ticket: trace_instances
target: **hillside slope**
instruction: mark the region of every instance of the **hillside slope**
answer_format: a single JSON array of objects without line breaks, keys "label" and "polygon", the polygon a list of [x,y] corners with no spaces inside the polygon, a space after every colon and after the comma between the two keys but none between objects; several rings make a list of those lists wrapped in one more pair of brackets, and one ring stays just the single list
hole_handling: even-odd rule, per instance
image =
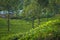
[{"label": "hillside slope", "polygon": [[60,28],[59,30],[60,26],[60,22],[59,19],[54,19],[56,20],[51,20],[45,23],[34,29],[30,30],[30,31],[23,34],[21,33],[16,34],[5,37],[4,37],[0,40],[59,40],[60,36]]}]

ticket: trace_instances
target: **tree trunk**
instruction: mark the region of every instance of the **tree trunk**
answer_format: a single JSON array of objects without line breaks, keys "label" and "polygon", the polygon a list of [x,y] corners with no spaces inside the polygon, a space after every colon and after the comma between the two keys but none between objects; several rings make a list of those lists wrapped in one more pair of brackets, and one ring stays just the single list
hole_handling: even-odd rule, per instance
[{"label": "tree trunk", "polygon": [[8,26],[8,30],[9,32],[10,24],[10,18],[9,20],[10,16],[9,14],[10,14],[8,10],[8,18],[7,16],[8,20],[7,19]]},{"label": "tree trunk", "polygon": [[32,20],[32,27],[34,30],[34,20]]},{"label": "tree trunk", "polygon": [[38,25],[40,25],[40,18],[38,18]]}]

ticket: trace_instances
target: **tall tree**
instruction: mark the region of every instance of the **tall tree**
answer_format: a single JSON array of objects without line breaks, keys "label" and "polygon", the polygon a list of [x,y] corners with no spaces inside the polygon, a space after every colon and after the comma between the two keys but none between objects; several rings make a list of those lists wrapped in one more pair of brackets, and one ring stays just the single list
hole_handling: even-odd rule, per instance
[{"label": "tall tree", "polygon": [[9,21],[10,17],[10,14],[11,10],[15,10],[13,11],[18,10],[20,10],[20,0],[0,0],[0,7],[1,9],[0,10],[4,10],[8,11],[8,30],[9,32],[10,23],[10,19]]},{"label": "tall tree", "polygon": [[[49,2],[48,0],[31,0],[27,1],[29,0],[24,0],[24,10],[23,8],[25,16],[32,19],[32,20],[38,19],[38,26],[40,23],[40,17],[42,13],[42,8],[43,10],[46,6],[47,8],[47,6]],[[28,2],[28,6],[27,4]],[[31,21],[33,22],[35,21]],[[33,26],[32,25],[32,27],[33,27]]]},{"label": "tall tree", "polygon": [[[23,14],[25,14],[25,17],[29,19],[31,19],[32,22],[32,28],[34,28],[34,21],[36,17],[36,14],[37,14],[37,7],[38,7],[36,1],[33,0],[31,0],[27,2],[27,0],[24,1],[24,9],[23,10],[24,10],[24,13]],[[27,3],[26,3],[27,2]],[[28,3],[28,4],[27,4]]]}]

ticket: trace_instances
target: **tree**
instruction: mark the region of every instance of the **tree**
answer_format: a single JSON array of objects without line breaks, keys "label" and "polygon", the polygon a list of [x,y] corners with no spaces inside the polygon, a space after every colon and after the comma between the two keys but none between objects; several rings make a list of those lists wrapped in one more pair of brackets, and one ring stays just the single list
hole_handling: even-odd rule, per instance
[{"label": "tree", "polygon": [[16,10],[20,10],[20,5],[21,7],[20,2],[22,0],[0,0],[0,5],[1,9],[0,10],[4,10],[8,11],[8,30],[9,32],[10,23],[10,19],[9,21],[10,17],[10,14],[11,10],[16,11]]},{"label": "tree", "polygon": [[[23,9],[23,13],[22,13],[24,18],[30,19],[34,20],[32,22],[33,25],[35,24],[33,24],[35,19],[38,19],[38,26],[40,23],[40,18],[43,17],[51,17],[51,15],[54,16],[54,14],[58,12],[60,10],[59,3],[60,5],[59,0],[24,0],[24,3],[23,6],[24,4]],[[57,7],[58,7],[58,8],[57,9]],[[58,11],[57,12],[57,10],[58,10]],[[32,26],[32,27],[33,27],[33,26]]]},{"label": "tree", "polygon": [[[33,20],[32,23],[33,25],[35,24],[33,24],[35,19],[38,19],[38,25],[40,25],[40,19],[42,12],[42,8],[43,10],[46,6],[47,8],[48,2],[48,0],[31,0],[27,1],[29,0],[24,0],[24,9],[23,7],[24,13],[23,12],[24,16],[29,18]],[[27,4],[28,2],[28,6]],[[32,27],[33,27],[33,26],[32,26]]]},{"label": "tree", "polygon": [[[39,6],[36,6],[36,1],[32,0],[29,1],[25,0],[24,3],[24,7],[23,11],[25,11],[23,13],[25,18],[30,19],[32,22],[32,28],[34,28],[34,20],[36,19],[37,7]],[[28,4],[27,5],[27,3],[28,3]]]}]

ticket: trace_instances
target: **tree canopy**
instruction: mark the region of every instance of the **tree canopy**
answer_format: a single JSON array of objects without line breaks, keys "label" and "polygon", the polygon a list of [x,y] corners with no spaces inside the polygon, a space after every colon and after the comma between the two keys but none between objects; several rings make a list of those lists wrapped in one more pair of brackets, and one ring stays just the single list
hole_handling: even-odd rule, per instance
[{"label": "tree canopy", "polygon": [[23,1],[19,0],[0,0],[0,7],[1,9],[0,10],[16,10],[20,9],[21,5],[19,4]]}]

